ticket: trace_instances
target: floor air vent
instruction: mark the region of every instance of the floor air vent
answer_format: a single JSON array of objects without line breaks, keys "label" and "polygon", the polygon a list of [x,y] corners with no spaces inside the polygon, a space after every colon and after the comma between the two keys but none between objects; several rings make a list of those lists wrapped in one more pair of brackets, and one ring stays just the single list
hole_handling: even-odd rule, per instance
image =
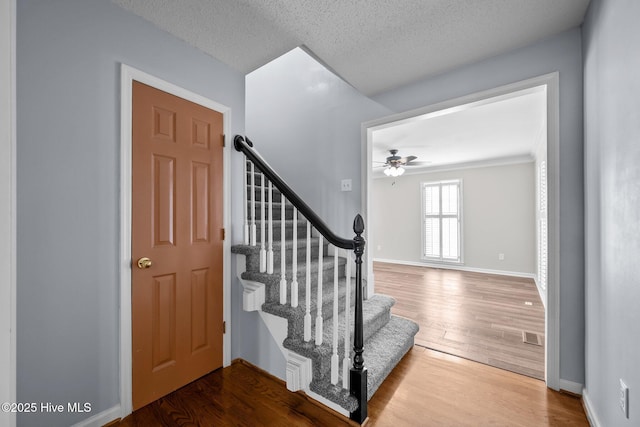
[{"label": "floor air vent", "polygon": [[541,346],[541,344],[540,335],[532,332],[523,331],[522,334],[524,343],[529,344],[540,346]]}]

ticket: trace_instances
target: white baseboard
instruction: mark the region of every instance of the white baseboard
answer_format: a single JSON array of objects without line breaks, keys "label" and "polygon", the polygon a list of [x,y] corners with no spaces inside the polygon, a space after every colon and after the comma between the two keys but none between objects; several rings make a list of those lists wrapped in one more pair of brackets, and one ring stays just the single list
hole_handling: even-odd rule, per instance
[{"label": "white baseboard", "polygon": [[466,266],[459,264],[445,264],[421,262],[388,259],[374,258],[373,262],[380,262],[405,265],[413,266],[456,270],[481,273],[519,277],[535,279],[535,274],[531,273],[507,271],[500,270],[486,269]]},{"label": "white baseboard", "polygon": [[563,379],[559,379],[559,389],[567,391],[578,395],[582,395],[583,391],[583,384],[577,383],[567,380]]},{"label": "white baseboard", "polygon": [[582,401],[585,412],[591,427],[601,427],[602,425],[599,420],[594,409],[589,397],[586,387],[582,393]]},{"label": "white baseboard", "polygon": [[121,418],[121,408],[119,404],[115,406],[99,413],[89,418],[75,424],[71,427],[99,427],[104,425],[114,420]]}]

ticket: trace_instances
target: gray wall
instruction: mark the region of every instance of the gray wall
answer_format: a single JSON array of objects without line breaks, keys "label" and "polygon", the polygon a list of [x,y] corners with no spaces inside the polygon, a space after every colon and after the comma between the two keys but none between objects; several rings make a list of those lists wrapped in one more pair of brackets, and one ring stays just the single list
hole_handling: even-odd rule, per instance
[{"label": "gray wall", "polygon": [[560,215],[560,378],[578,383],[584,383],[584,307],[583,303],[584,295],[583,165],[582,78],[581,29],[574,29],[538,43],[428,79],[374,96],[375,100],[397,112],[413,109],[553,72],[559,71],[560,137],[559,179]]},{"label": "gray wall", "polygon": [[[397,178],[386,177],[374,179],[371,193],[372,203],[373,252],[374,258],[413,263],[423,263],[422,256],[422,236],[421,183],[454,179],[462,179],[462,241],[463,268],[490,270],[533,275],[536,270],[536,243],[534,162],[520,164],[483,167],[415,174],[406,174]],[[498,260],[498,253],[505,254],[504,260]]]},{"label": "gray wall", "polygon": [[[361,212],[360,127],[362,122],[388,114],[388,110],[367,98],[327,69],[304,51],[297,48],[251,73],[246,77],[246,134],[254,143],[257,150],[294,191],[338,234],[348,238],[353,236],[352,225],[355,215]],[[281,353],[256,313],[235,313],[243,319],[243,334],[237,354],[284,380],[286,364]],[[346,178],[352,179],[352,192],[340,192],[340,182]],[[241,288],[234,278],[233,289]],[[233,176],[241,181],[241,173]],[[262,333],[253,332],[250,326]]]},{"label": "gray wall", "polygon": [[[608,1],[592,0],[583,28],[585,117],[586,251],[586,385],[585,396],[600,426],[640,426],[640,315],[640,265],[637,260],[640,253],[640,129],[640,56],[637,51],[640,44],[640,28],[637,21],[640,14],[640,3],[636,0],[618,0]],[[623,379],[630,389],[630,419],[626,420],[618,406],[619,379]]]},{"label": "gray wall", "polygon": [[[212,99],[232,108],[233,132],[242,132],[244,121],[244,76],[106,0],[19,0],[17,7],[17,216],[17,390],[19,402],[91,402],[91,414],[53,414],[19,415],[18,425],[67,426],[112,407],[119,402],[119,217],[120,88],[119,67],[122,62]],[[234,305],[242,304],[234,292]]]},{"label": "gray wall", "polygon": [[[249,74],[246,81],[246,129],[256,148],[293,189],[338,233],[346,237],[353,237],[352,222],[356,214],[361,212],[361,123],[368,120],[390,114],[389,110],[372,101],[335,75],[301,49],[294,49],[281,57]],[[340,192],[341,179],[352,178],[352,192]]]}]

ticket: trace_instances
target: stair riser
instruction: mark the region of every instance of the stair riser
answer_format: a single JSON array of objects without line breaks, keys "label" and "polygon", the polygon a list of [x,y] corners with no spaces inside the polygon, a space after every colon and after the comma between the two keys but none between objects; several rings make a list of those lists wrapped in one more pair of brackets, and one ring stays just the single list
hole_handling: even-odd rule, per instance
[{"label": "stair riser", "polygon": [[[262,188],[256,184],[254,191],[255,197],[255,202],[260,202],[263,200],[262,195]],[[276,188],[272,188],[272,202],[281,202],[281,193]],[[264,191],[264,199],[267,203],[269,199],[269,192],[267,186]],[[251,187],[249,186],[247,190],[249,201],[251,203]]]},{"label": "stair riser", "polygon": [[[323,330],[329,331],[331,327],[327,324],[333,321],[333,283],[323,285],[323,303],[322,307],[323,325]],[[304,325],[304,319],[302,315],[299,317],[289,317],[288,337],[293,338],[300,338]],[[345,297],[346,291],[344,281],[340,283],[338,302],[340,321],[343,322],[346,297]],[[317,289],[315,282],[311,289],[312,295],[311,311],[312,321],[312,330],[315,331],[315,327],[317,314],[317,307],[316,303]],[[306,291],[305,293],[304,285],[300,290],[299,299],[299,305],[303,314],[306,311],[305,300]],[[355,289],[351,285],[351,313],[354,309]]]},{"label": "stair riser", "polygon": [[[281,207],[280,203],[273,203],[272,208],[273,220],[278,222],[281,218]],[[261,202],[256,202],[254,212],[255,210],[255,217],[256,221],[260,221],[262,218],[261,206]],[[285,219],[291,220],[293,216],[293,206],[287,203],[285,206]],[[268,203],[265,203],[265,219],[267,222],[269,217],[268,210]],[[251,203],[249,203],[248,208],[248,212],[251,213]],[[302,215],[298,215],[300,219]]]},{"label": "stair riser", "polygon": [[[281,241],[281,226],[279,221],[277,222],[273,222],[273,241]],[[300,240],[300,238],[306,237],[306,222],[297,221],[297,236]],[[290,219],[285,226],[285,240],[289,240],[293,238],[293,228]],[[256,241],[259,245],[261,242],[261,226],[260,221],[256,221]],[[265,225],[265,244],[268,245],[268,239],[269,235],[268,226],[268,222]]]},{"label": "stair riser", "polygon": [[[260,253],[258,252],[254,254],[248,255],[246,259],[246,265],[247,271],[259,271],[260,267]],[[306,247],[302,247],[297,249],[297,259],[298,273],[306,271]],[[281,259],[281,253],[279,249],[273,251],[274,268],[274,272],[280,273]],[[285,254],[285,263],[288,269],[292,269],[292,260],[293,252],[292,248],[287,248]],[[313,245],[310,251],[312,264],[318,260],[319,249],[317,245]],[[327,245],[325,245],[323,252],[326,258]]]},{"label": "stair riser", "polygon": [[[265,298],[266,302],[278,302],[280,299],[280,281],[281,279],[279,274],[275,274],[265,282]],[[333,286],[334,267],[323,270],[323,293],[328,293]],[[306,294],[306,277],[304,272],[299,272],[297,277],[298,281],[298,290],[300,305],[304,304],[304,298]],[[312,299],[316,299],[318,275],[316,271],[312,271],[311,278]],[[287,300],[290,304],[291,286],[291,275],[287,274]],[[344,264],[339,267],[338,271],[339,277],[344,277],[345,271]]]}]

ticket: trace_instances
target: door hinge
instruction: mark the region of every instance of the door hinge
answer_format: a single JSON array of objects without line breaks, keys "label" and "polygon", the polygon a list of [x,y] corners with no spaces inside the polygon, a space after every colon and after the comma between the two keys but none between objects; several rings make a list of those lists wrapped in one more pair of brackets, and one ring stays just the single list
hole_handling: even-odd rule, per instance
[{"label": "door hinge", "polygon": [[226,135],[224,134],[221,135],[222,141],[222,147],[226,147]]},{"label": "door hinge", "polygon": [[222,228],[221,231],[221,239],[224,241],[226,238],[226,232],[225,228]]},{"label": "door hinge", "polygon": [[222,327],[223,333],[224,334],[226,334],[226,321],[223,321]]}]

